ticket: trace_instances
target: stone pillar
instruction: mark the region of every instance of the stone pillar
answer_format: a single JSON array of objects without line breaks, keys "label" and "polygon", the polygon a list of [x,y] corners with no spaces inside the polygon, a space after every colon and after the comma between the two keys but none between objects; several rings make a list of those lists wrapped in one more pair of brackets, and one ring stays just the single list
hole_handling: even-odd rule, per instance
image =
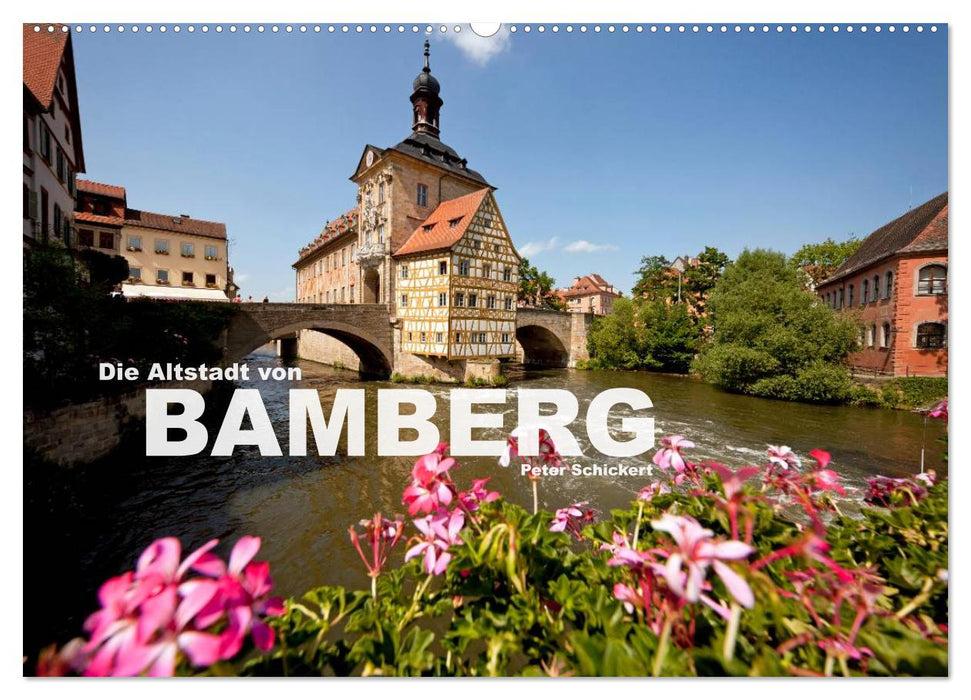
[{"label": "stone pillar", "polygon": [[284,359],[296,359],[298,356],[298,340],[296,334],[293,335],[277,339],[276,346],[277,356]]},{"label": "stone pillar", "polygon": [[587,341],[590,328],[593,322],[594,317],[594,313],[570,313],[571,321],[570,344],[569,350],[570,354],[568,366],[575,367],[577,362],[582,360],[586,361],[590,359],[588,350]]}]

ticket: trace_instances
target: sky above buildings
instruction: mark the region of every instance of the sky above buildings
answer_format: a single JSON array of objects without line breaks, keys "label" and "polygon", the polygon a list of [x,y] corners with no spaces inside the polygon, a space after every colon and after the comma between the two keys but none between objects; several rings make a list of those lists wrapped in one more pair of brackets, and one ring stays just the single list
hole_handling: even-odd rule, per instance
[{"label": "sky above buildings", "polygon": [[[767,247],[791,253],[807,242],[861,236],[947,189],[947,32],[722,33],[510,33],[504,29],[489,41],[466,33],[432,37],[431,69],[442,85],[442,138],[497,187],[497,200],[518,250],[567,287],[574,277],[595,271],[628,293],[641,256],[694,254],[712,244],[734,256],[746,247]],[[422,66],[422,34],[213,33],[103,33],[74,35],[87,179],[126,186],[130,207],[226,222],[233,266],[244,297],[293,300],[296,253],[330,221],[355,205],[356,186],[348,180],[366,144],[392,146],[409,134],[411,82]]]}]

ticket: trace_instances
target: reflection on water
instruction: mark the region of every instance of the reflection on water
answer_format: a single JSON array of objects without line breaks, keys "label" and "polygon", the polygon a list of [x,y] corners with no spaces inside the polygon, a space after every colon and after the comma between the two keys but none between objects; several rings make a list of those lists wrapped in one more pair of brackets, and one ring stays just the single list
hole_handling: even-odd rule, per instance
[{"label": "reflection on water", "polygon": [[[375,391],[397,385],[357,382],[356,374],[305,361],[294,361],[304,375],[300,382],[249,381],[242,386],[260,390],[285,455],[288,442],[288,389],[296,387],[318,389],[327,414],[334,394],[340,387],[365,387],[368,405],[367,457],[261,457],[255,447],[238,448],[233,457],[134,458],[104,467],[104,472],[79,478],[71,497],[78,500],[75,522],[56,524],[63,546],[77,556],[72,607],[50,622],[41,639],[61,639],[79,631],[83,616],[94,608],[97,583],[133,566],[139,552],[156,537],[177,536],[188,549],[217,536],[227,546],[243,533],[263,537],[261,557],[270,561],[278,592],[290,596],[322,583],[366,587],[364,571],[347,537],[347,527],[379,509],[386,514],[403,512],[400,501],[414,458],[376,457]],[[906,412],[848,407],[823,407],[729,395],[690,378],[640,373],[559,370],[531,371],[513,367],[507,395],[504,430],[478,432],[477,438],[501,438],[514,427],[517,388],[567,388],[579,398],[580,415],[572,430],[588,456],[573,460],[582,463],[617,463],[590,450],[583,419],[589,400],[601,391],[618,386],[642,389],[652,398],[658,435],[679,433],[696,442],[695,458],[712,458],[734,465],[762,460],[766,444],[787,444],[805,457],[812,448],[827,449],[850,486],[861,487],[867,474],[910,475],[918,469],[922,442],[927,446],[926,464],[943,472],[940,424]],[[566,477],[544,479],[540,486],[541,505],[551,510],[581,499],[602,510],[626,505],[647,480],[642,478]],[[493,457],[463,458],[455,476],[463,486],[474,477],[491,477],[490,486],[525,507],[532,503],[528,483],[515,469],[501,469]],[[427,386],[437,400],[443,441],[448,441],[448,386]],[[281,363],[269,354],[247,358],[253,368]],[[27,583],[45,567],[27,562]],[[652,453],[621,461],[631,464],[649,464]],[[39,531],[29,531],[25,543],[30,549],[32,537],[52,537]],[[620,416],[611,416],[611,426],[619,426]]]}]

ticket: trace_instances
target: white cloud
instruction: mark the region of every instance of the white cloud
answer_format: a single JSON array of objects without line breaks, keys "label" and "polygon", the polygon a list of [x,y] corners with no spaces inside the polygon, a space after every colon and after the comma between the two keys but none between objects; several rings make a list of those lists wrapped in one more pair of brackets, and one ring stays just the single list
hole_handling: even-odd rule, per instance
[{"label": "white cloud", "polygon": [[608,244],[597,244],[581,239],[568,244],[564,248],[565,252],[576,253],[590,253],[608,251],[616,251],[620,249],[617,246]]},{"label": "white cloud", "polygon": [[466,58],[481,66],[486,65],[493,57],[506,50],[510,46],[511,33],[504,28],[492,36],[484,37],[475,34],[468,25],[463,25],[460,32],[449,31],[443,35],[445,39],[450,41],[457,46]]},{"label": "white cloud", "polygon": [[233,277],[235,282],[240,283],[246,281],[249,277],[249,275],[245,273],[234,273]]},{"label": "white cloud", "polygon": [[557,245],[558,241],[557,237],[553,237],[546,241],[530,241],[518,247],[518,252],[525,257],[531,257],[541,252],[554,249]]}]

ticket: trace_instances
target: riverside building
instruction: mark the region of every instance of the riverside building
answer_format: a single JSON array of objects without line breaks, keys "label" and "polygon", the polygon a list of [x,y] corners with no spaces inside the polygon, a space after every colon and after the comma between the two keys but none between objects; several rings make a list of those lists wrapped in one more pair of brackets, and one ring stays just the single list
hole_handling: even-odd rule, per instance
[{"label": "riverside building", "polygon": [[864,240],[859,249],[828,278],[816,287],[816,294],[830,307],[853,314],[860,324],[860,347],[848,357],[849,365],[860,372],[892,376],[946,376],[948,360],[948,193],[945,192],[877,229]]},{"label": "riverside building", "polygon": [[74,248],[72,216],[75,206],[75,174],[85,170],[71,34],[61,25],[44,25],[24,24],[23,30],[23,245],[28,246],[35,242],[57,243]]},{"label": "riverside building", "polygon": [[107,254],[124,256],[129,264],[129,279],[121,286],[125,297],[145,297],[208,301],[227,301],[235,296],[237,291],[228,262],[228,244],[225,224],[193,218],[186,214],[169,215],[128,208],[125,187],[77,179],[77,208],[74,214],[78,249],[92,248]]}]

